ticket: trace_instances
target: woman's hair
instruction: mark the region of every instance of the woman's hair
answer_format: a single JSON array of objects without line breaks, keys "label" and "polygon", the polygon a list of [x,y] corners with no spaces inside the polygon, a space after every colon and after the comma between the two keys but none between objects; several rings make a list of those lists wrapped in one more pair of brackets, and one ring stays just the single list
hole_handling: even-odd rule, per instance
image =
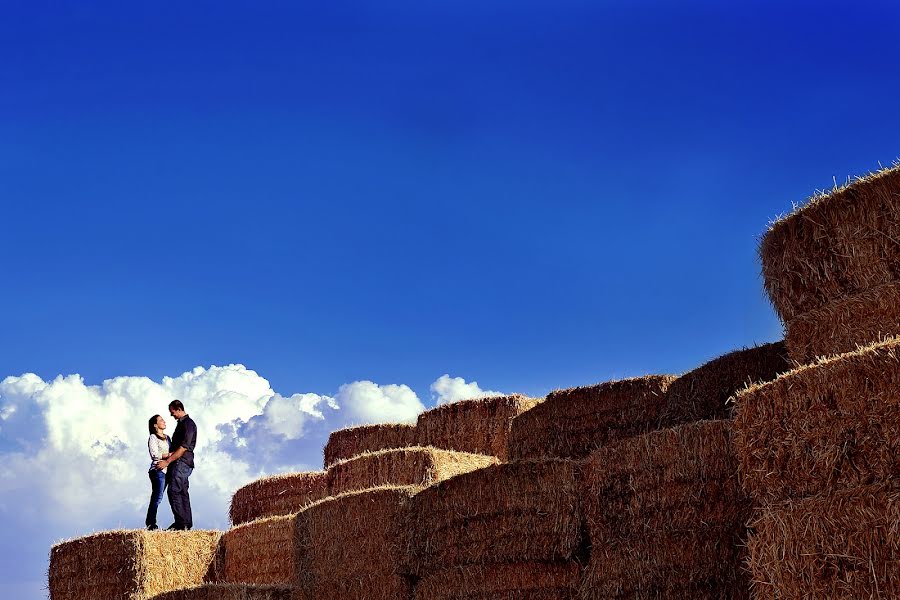
[{"label": "woman's hair", "polygon": [[151,434],[155,434],[156,432],[156,423],[157,419],[161,416],[158,414],[150,418],[149,423],[149,433]]}]

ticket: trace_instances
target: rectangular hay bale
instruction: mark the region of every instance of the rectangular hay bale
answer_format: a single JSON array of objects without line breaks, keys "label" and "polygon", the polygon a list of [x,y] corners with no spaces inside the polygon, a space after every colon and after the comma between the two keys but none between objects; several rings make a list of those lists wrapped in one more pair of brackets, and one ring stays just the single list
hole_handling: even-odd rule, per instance
[{"label": "rectangular hay bale", "polygon": [[288,586],[268,586],[212,583],[163,593],[153,597],[152,600],[302,600],[298,598],[292,598],[292,588]]},{"label": "rectangular hay bale", "polygon": [[419,576],[426,576],[442,569],[473,564],[543,561],[564,561],[576,558],[582,552],[581,515],[576,484],[576,462],[564,460],[547,460],[498,464],[457,476],[427,488],[414,496],[410,502],[403,531],[406,537],[404,571]]},{"label": "rectangular hay bale", "polygon": [[230,503],[229,516],[233,525],[240,525],[260,518],[293,514],[310,504],[323,498],[330,496],[329,479],[326,471],[279,474],[258,479],[238,489],[234,494]]},{"label": "rectangular hay bale", "polygon": [[499,598],[506,600],[576,600],[581,570],[579,564],[573,561],[563,562],[531,562],[504,564],[468,565],[441,570],[418,581],[415,587],[415,600],[495,600]]},{"label": "rectangular hay bale", "polygon": [[425,487],[458,474],[463,473],[497,463],[497,457],[420,447],[384,450],[364,454],[333,464],[328,470],[330,489],[335,496],[348,492],[386,486],[416,486]]},{"label": "rectangular hay bale", "polygon": [[347,493],[315,503],[297,514],[294,532],[294,551],[297,568],[295,583],[298,593],[317,600],[344,600],[348,598],[365,598],[369,600],[407,600],[412,592],[412,581],[400,573],[401,549],[401,529],[407,503],[418,487],[383,487]]},{"label": "rectangular hay bale", "polygon": [[749,541],[749,565],[753,575],[754,598],[758,600],[786,600],[814,598],[818,600],[840,600],[862,598],[900,598],[900,494],[895,483],[860,487],[772,505],[765,508],[751,524],[752,534]]},{"label": "rectangular hay bale", "polygon": [[107,600],[111,598],[126,600],[146,600],[160,593],[201,584],[217,570],[217,547],[221,534],[217,531],[169,531],[118,530],[99,533],[55,544],[51,549],[48,587],[52,600]]},{"label": "rectangular hay bale", "polygon": [[293,582],[295,570],[293,544],[295,514],[262,518],[234,527],[221,536],[224,549],[224,563],[223,576],[225,582],[239,584],[288,585]]},{"label": "rectangular hay bale", "polygon": [[419,445],[418,443],[415,425],[406,423],[381,423],[383,424],[363,425],[337,430],[331,433],[324,448],[324,465],[326,469],[336,462],[349,459],[355,456],[380,450],[400,448]]},{"label": "rectangular hay bale", "polygon": [[516,460],[551,458],[583,458],[593,450],[613,440],[641,434],[658,428],[662,410],[665,405],[665,392],[676,377],[669,375],[650,375],[642,377],[607,382],[598,385],[558,390],[550,393],[545,401],[513,419],[509,442],[509,459]]},{"label": "rectangular hay bale", "polygon": [[900,339],[894,339],[797,368],[771,382],[750,387],[736,395],[735,442],[743,484],[752,497],[766,503],[805,497],[827,492],[886,481],[900,476]]},{"label": "rectangular hay bale", "polygon": [[509,433],[513,419],[538,404],[541,400],[518,395],[509,395],[459,401],[441,405],[420,414],[416,424],[417,437],[421,445],[472,453],[496,456],[501,460],[507,460]]}]

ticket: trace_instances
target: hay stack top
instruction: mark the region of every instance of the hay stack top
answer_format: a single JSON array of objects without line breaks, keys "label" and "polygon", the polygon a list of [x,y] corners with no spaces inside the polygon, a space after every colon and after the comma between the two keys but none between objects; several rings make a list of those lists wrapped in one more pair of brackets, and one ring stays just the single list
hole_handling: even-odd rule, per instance
[{"label": "hay stack top", "polygon": [[358,455],[385,449],[399,448],[418,445],[415,425],[407,423],[383,423],[357,426],[346,428],[332,432],[324,449],[324,463],[326,468],[339,461],[349,459]]},{"label": "hay stack top", "polygon": [[760,253],[766,289],[775,308],[786,322],[802,314],[821,307],[839,298],[900,279],[900,182],[900,166],[894,166],[857,179],[828,193],[816,195],[810,201],[787,216],[773,223],[762,239]]}]

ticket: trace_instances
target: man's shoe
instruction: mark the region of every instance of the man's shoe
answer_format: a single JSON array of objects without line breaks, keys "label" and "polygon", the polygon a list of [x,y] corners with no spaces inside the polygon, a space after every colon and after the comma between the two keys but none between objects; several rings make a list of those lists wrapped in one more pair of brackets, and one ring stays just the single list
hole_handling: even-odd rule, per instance
[{"label": "man's shoe", "polygon": [[184,527],[179,525],[175,523],[173,523],[165,530],[170,531],[179,531],[184,530]]},{"label": "man's shoe", "polygon": [[149,531],[154,531],[159,529],[157,525],[155,524],[151,525],[150,525],[145,528]]}]

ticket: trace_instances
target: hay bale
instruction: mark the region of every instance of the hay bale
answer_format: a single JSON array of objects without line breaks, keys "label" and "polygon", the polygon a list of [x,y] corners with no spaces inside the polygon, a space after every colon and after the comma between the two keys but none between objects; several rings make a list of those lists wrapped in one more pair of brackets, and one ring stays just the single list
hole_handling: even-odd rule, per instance
[{"label": "hay bale", "polygon": [[754,597],[760,600],[771,599],[815,598],[819,600],[833,600],[855,598],[900,598],[900,494],[895,485],[866,486],[769,506],[751,524],[752,535],[749,541],[749,566],[752,572]]},{"label": "hay bale", "polygon": [[518,395],[511,395],[467,400],[445,404],[424,412],[419,415],[416,427],[419,443],[424,446],[430,446],[464,452],[496,456],[502,460],[506,460],[509,431],[514,418],[538,404],[541,400]]},{"label": "hay bale", "polygon": [[411,447],[401,449],[385,450],[359,455],[353,458],[333,464],[328,471],[332,494],[337,495],[348,492],[386,486],[416,486],[425,487],[458,474],[481,468],[498,462],[497,457],[442,450],[434,448]]},{"label": "hay bale", "polygon": [[266,517],[293,514],[310,504],[330,495],[328,474],[324,471],[313,472],[280,474],[262,478],[254,481],[236,491],[231,500],[229,515],[232,525],[238,525]]},{"label": "hay bale", "polygon": [[223,578],[226,583],[288,585],[293,581],[294,575],[293,531],[295,515],[285,515],[264,518],[240,525],[229,530],[222,537],[222,544],[224,548],[224,561]]},{"label": "hay bale", "polygon": [[399,573],[401,554],[400,529],[405,506],[418,487],[384,487],[376,489],[347,493],[315,503],[299,513],[296,520],[294,534],[294,553],[297,566],[295,584],[300,594],[319,600],[344,600],[348,598],[365,598],[369,600],[395,600],[408,598],[412,592],[412,581]]},{"label": "hay bale", "polygon": [[691,597],[722,598],[748,586],[742,567],[744,557],[743,548],[750,505],[740,486],[732,443],[731,422],[719,420],[687,424],[618,441],[592,453],[585,463],[581,482],[584,508],[592,547],[590,561],[585,571],[582,590],[582,598],[633,597],[680,597],[689,590]]},{"label": "hay bale", "polygon": [[853,295],[840,298],[815,310],[810,311],[794,318],[786,324],[786,345],[791,358],[801,364],[812,362],[818,357],[826,357],[852,351],[859,347],[900,334],[900,283],[888,283]]},{"label": "hay bale", "polygon": [[893,339],[795,369],[768,383],[751,386],[736,395],[735,442],[744,486],[751,496],[764,502],[775,502],[890,480],[900,475],[900,339]]},{"label": "hay bale", "polygon": [[[292,588],[288,586],[269,586],[222,584],[206,584],[202,585],[163,593],[153,597],[152,600],[292,600]],[[300,600],[298,597],[293,600]]]},{"label": "hay bale", "polygon": [[113,598],[128,600],[144,600],[161,593],[202,583],[209,573],[216,571],[217,546],[221,533],[217,531],[173,531],[117,530],[99,533],[55,544],[50,551],[49,588],[51,600],[106,600]]},{"label": "hay bale", "polygon": [[668,375],[651,375],[643,377],[607,382],[598,385],[559,390],[550,393],[544,401],[513,420],[509,443],[509,456],[511,460],[550,458],[581,458],[588,455],[592,450],[616,439],[638,435],[656,428],[665,404],[665,392],[676,377]]},{"label": "hay bale", "polygon": [[828,193],[815,196],[809,202],[786,217],[772,224],[762,240],[760,250],[765,287],[774,306],[786,323],[800,315],[845,297],[900,279],[900,196],[900,167],[893,167],[869,175]]},{"label": "hay bale", "polygon": [[445,569],[428,576],[417,582],[415,588],[415,600],[495,600],[499,598],[506,600],[574,600],[577,596],[581,568],[578,563],[570,561],[553,563],[543,562],[529,562],[508,564],[470,565]]},{"label": "hay bale", "polygon": [[448,479],[421,491],[410,502],[403,530],[406,536],[404,571],[419,576],[426,576],[442,569],[473,564],[508,563],[531,561],[566,561],[580,555],[582,548],[581,514],[576,486],[576,462],[563,460],[549,460],[497,464]]},{"label": "hay bale", "polygon": [[365,425],[342,429],[332,432],[324,449],[324,465],[326,469],[333,464],[339,461],[348,459],[358,455],[385,449],[400,448],[419,445],[416,436],[415,425],[403,423],[382,423],[384,424]]},{"label": "hay bale", "polygon": [[668,387],[661,422],[668,427],[701,420],[730,418],[733,405],[727,402],[732,395],[749,384],[774,379],[778,374],[790,370],[792,366],[788,359],[784,341],[734,351],[719,357],[679,377]]}]

